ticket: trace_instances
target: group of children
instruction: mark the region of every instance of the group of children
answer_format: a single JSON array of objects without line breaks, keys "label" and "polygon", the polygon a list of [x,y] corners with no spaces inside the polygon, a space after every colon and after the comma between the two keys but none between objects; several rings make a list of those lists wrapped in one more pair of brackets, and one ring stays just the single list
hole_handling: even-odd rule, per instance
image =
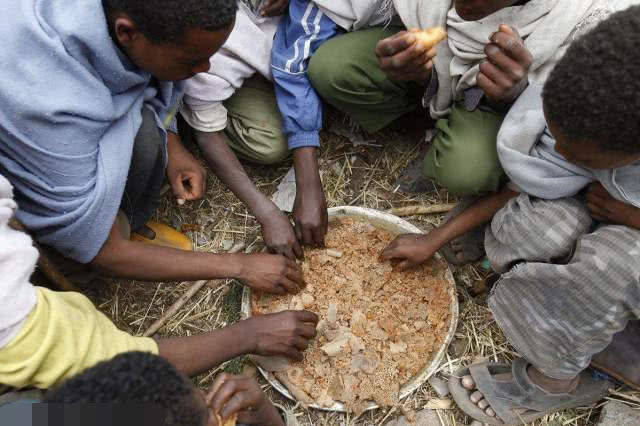
[{"label": "group of children", "polygon": [[[315,333],[317,315],[303,310],[263,316],[198,336],[154,340],[123,334],[81,294],[52,292],[28,282],[38,255],[29,237],[8,227],[14,213],[44,248],[59,252],[69,263],[86,265],[110,276],[151,281],[235,278],[255,289],[279,294],[296,292],[305,284],[297,262],[305,245],[323,245],[328,220],[317,158],[324,101],[343,112],[366,132],[377,131],[424,104],[437,127],[418,176],[410,170],[401,178],[403,189],[414,190],[426,178],[465,198],[442,226],[425,236],[401,235],[382,253],[383,259],[400,261],[402,267],[416,266],[440,249],[453,264],[468,263],[486,255],[500,278],[488,300],[496,321],[523,358],[510,365],[488,363],[467,367],[449,379],[455,401],[469,416],[488,424],[521,424],[552,412],[596,401],[605,395],[608,385],[584,372],[592,362],[632,386],[640,385],[637,348],[640,307],[640,175],[638,57],[633,56],[640,37],[640,7],[635,0],[429,0],[267,0],[258,7],[250,0],[90,0],[31,0],[0,6],[0,35],[4,41],[0,85],[0,268],[6,281],[0,288],[0,385],[48,388],[80,375],[49,396],[51,402],[153,403],[161,405],[166,419],[175,415],[170,405],[189,406],[193,422],[177,419],[166,424],[216,424],[220,411],[228,418],[238,411],[248,424],[282,424],[282,419],[250,380],[226,377],[229,389],[202,397],[178,374],[195,375],[239,354],[282,355],[298,361]],[[186,236],[151,220],[166,177],[179,204],[205,195],[206,171],[181,143],[177,123],[178,114],[191,131],[210,169],[242,200],[261,225],[268,254],[194,253]],[[291,221],[249,179],[238,158],[267,165],[279,162],[292,155],[298,187]],[[152,363],[183,385],[185,398],[167,404],[151,395],[138,399],[102,377],[112,368],[135,367],[126,377],[143,377]],[[409,28],[446,27],[449,39],[426,51]],[[72,396],[75,382],[98,393]]]}]

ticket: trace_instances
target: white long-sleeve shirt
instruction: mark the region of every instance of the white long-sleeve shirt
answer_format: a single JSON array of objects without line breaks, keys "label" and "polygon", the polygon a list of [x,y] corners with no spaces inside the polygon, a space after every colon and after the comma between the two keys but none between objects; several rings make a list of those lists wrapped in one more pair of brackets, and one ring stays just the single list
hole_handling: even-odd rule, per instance
[{"label": "white long-sleeve shirt", "polygon": [[257,72],[271,81],[271,51],[274,37],[280,17],[262,17],[255,14],[241,1],[239,5],[234,28],[228,39],[222,47],[210,60],[210,71],[198,74],[186,82],[184,101],[181,113],[185,119],[193,128],[205,132],[214,132],[223,130],[227,124],[227,111],[222,103],[228,99],[243,85],[244,81],[252,76]]}]

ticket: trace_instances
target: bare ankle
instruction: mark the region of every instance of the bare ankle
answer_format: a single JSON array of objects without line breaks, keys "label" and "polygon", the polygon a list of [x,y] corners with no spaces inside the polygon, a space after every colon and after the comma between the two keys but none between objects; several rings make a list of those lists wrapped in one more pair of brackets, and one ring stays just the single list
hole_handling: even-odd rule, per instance
[{"label": "bare ankle", "polygon": [[530,365],[527,370],[528,375],[532,382],[544,390],[551,393],[566,393],[575,390],[579,382],[579,376],[572,379],[558,379],[552,378],[546,375],[532,365]]}]

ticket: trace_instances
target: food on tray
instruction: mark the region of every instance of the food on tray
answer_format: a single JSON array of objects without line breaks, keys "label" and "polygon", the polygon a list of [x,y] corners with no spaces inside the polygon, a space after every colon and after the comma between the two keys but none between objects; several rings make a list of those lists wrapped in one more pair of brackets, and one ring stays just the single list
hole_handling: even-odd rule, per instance
[{"label": "food on tray", "polygon": [[435,259],[416,269],[403,272],[393,271],[392,264],[379,262],[379,254],[393,238],[391,234],[367,223],[351,219],[341,219],[331,223],[326,240],[326,248],[306,250],[306,259],[302,266],[307,287],[298,295],[278,296],[254,293],[252,303],[253,314],[258,315],[290,309],[307,309],[319,314],[318,336],[306,351],[304,361],[300,363],[256,359],[267,370],[276,371],[275,375],[300,402],[330,408],[337,401],[344,403],[347,409],[358,413],[363,411],[373,401],[382,406],[392,406],[398,402],[400,388],[429,364],[445,340],[451,322],[449,284],[445,277],[446,263]]}]

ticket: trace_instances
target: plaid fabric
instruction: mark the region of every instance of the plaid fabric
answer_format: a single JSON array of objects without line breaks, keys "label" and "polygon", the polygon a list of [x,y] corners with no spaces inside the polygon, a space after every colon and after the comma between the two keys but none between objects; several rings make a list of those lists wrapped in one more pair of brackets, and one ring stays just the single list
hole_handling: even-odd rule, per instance
[{"label": "plaid fabric", "polygon": [[629,319],[640,319],[640,231],[624,226],[598,224],[593,222],[585,205],[578,199],[572,198],[550,201],[532,198],[523,194],[508,203],[495,217],[487,230],[485,242],[488,257],[496,271],[505,272],[494,288],[489,303],[497,322],[513,346],[530,362],[548,376],[560,379],[573,378],[589,365],[592,356],[606,348],[614,334],[624,329]]}]

